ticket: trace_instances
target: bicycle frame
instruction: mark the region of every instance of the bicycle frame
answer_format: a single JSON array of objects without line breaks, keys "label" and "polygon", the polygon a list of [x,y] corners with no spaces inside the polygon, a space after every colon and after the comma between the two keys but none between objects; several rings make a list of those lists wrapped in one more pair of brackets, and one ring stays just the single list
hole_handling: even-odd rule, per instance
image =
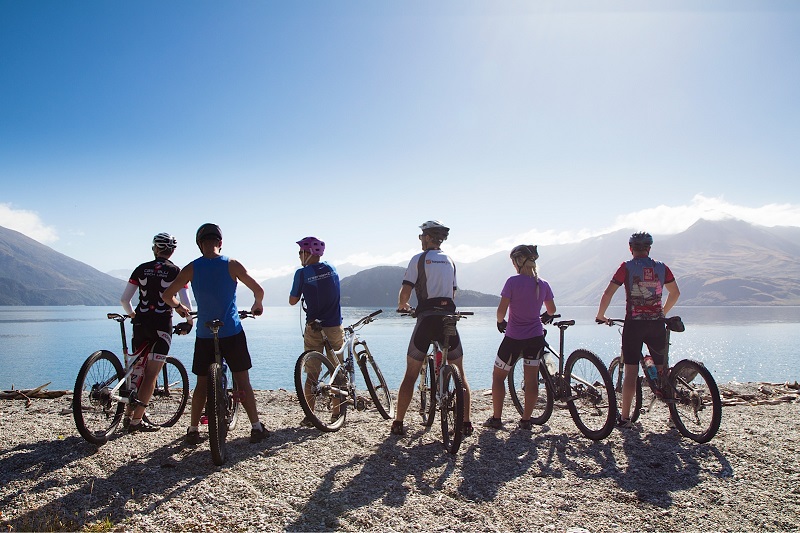
[{"label": "bicycle frame", "polygon": [[[354,406],[358,411],[362,411],[366,409],[366,403],[358,400],[355,384],[355,347],[360,344],[364,344],[357,335],[356,330],[367,323],[363,318],[355,324],[344,328],[344,341],[341,348],[338,351],[333,349],[326,334],[321,330],[326,351],[335,357],[335,368],[330,377],[329,387],[332,392],[348,398],[345,404]],[[345,372],[347,377],[348,390],[343,390],[335,385],[340,372]]]}]

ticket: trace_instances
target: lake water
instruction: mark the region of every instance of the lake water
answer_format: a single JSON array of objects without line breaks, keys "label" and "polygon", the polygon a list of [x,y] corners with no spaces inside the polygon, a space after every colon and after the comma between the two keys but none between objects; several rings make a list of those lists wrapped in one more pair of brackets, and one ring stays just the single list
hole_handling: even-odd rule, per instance
[{"label": "lake water", "polygon": [[[687,357],[703,361],[719,383],[753,381],[779,382],[800,380],[798,349],[800,345],[800,307],[687,307],[678,309],[687,327],[685,332],[672,335],[671,362]],[[106,318],[107,312],[122,312],[116,307],[0,307],[0,389],[32,388],[51,381],[50,390],[71,390],[81,364],[94,350],[107,349],[121,356],[121,343],[118,324]],[[298,307],[267,307],[263,316],[243,322],[254,364],[250,379],[256,389],[294,389],[293,376],[295,362],[302,349],[302,318]],[[465,370],[472,388],[488,389],[497,348],[502,338],[495,328],[495,308],[462,308],[476,312],[474,316],[460,322],[459,327],[465,352]],[[405,355],[414,320],[399,316],[391,309],[385,309],[376,321],[359,331],[379,363],[390,388],[397,389],[405,368]],[[563,307],[558,309],[564,319],[575,319],[578,323],[567,331],[565,353],[585,347],[598,354],[606,364],[619,352],[620,337],[617,329],[594,324],[595,307]],[[194,335],[174,337],[171,353],[183,361],[188,370],[191,366]],[[374,309],[344,308],[344,324],[351,324]],[[549,327],[548,339],[555,347],[558,342],[558,329]],[[612,308],[607,316],[623,316],[623,308]]]}]

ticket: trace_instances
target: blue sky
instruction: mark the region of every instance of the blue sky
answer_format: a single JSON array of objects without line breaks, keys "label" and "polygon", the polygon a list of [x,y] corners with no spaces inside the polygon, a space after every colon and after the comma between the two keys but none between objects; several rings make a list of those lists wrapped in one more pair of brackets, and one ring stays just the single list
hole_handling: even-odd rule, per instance
[{"label": "blue sky", "polygon": [[439,218],[453,228],[445,249],[459,261],[471,261],[522,242],[545,244],[573,241],[628,226],[664,234],[683,230],[698,218],[733,216],[764,225],[800,225],[800,2],[517,2],[472,1],[204,2],[0,1],[0,223],[103,271],[130,269],[148,258],[151,236],[167,230],[180,240],[175,262],[185,264],[196,256],[194,230],[205,221],[217,222],[224,230],[224,252],[241,260],[259,279],[292,272],[297,265],[296,240],[313,234],[328,242],[327,258],[335,263],[380,264],[405,262],[418,248],[418,224]]}]

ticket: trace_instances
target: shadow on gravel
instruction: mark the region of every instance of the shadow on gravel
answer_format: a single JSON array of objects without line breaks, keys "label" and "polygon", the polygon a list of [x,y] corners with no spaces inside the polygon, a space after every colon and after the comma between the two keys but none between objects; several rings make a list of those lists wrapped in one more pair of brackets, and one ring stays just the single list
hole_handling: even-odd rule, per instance
[{"label": "shadow on gravel", "polygon": [[720,451],[712,444],[699,444],[681,437],[676,429],[672,429],[665,433],[646,433],[644,436],[635,428],[622,431],[623,450],[627,458],[627,466],[623,471],[615,464],[612,473],[615,480],[621,488],[635,494],[635,499],[664,508],[671,507],[674,502],[672,494],[676,491],[691,489],[701,483],[704,472],[715,477],[724,478],[733,476],[732,466]]},{"label": "shadow on gravel", "polygon": [[[59,476],[59,472],[70,467],[71,462],[104,451],[78,437],[69,437],[61,441],[42,441],[3,452],[0,458],[0,481],[30,480],[29,493],[55,491],[59,496],[50,498],[48,504],[1,524],[4,529],[25,531],[40,530],[78,530],[101,520],[117,523],[131,515],[125,508],[128,501],[149,501],[147,506],[136,505],[136,514],[148,514],[174,499],[182,498],[187,489],[200,482],[210,473],[228,468],[261,452],[264,446],[249,444],[247,438],[229,440],[229,461],[220,468],[212,463],[207,437],[197,446],[186,446],[181,437],[139,456],[130,456],[130,461],[111,472],[101,472],[102,464],[98,463],[95,471]],[[124,447],[127,435],[119,435],[104,446]],[[5,498],[0,503],[0,508],[10,503]]]},{"label": "shadow on gravel", "polygon": [[[512,430],[507,440],[498,437],[498,433],[491,430],[482,431],[477,441],[467,449],[462,465],[463,479],[458,492],[469,500],[485,502],[495,501],[505,484],[521,476],[562,478],[564,469],[571,471],[577,478],[588,479],[610,476],[604,468],[609,462],[612,455],[610,445],[602,442],[585,444],[587,441],[576,441],[574,436],[550,434],[548,425],[540,428],[541,433],[519,430]],[[480,483],[472,483],[479,478]]]},{"label": "shadow on gravel", "polygon": [[[388,507],[399,508],[404,505],[411,489],[404,486],[409,477],[415,480],[415,492],[430,496],[441,490],[456,468],[456,458],[446,453],[439,442],[422,444],[418,442],[425,430],[413,433],[409,431],[406,437],[387,436],[384,442],[376,448],[364,449],[363,454],[355,454],[346,463],[333,466],[323,477],[318,487],[308,498],[304,506],[298,509],[298,518],[286,526],[286,531],[313,531],[339,529],[344,526],[340,523],[341,516],[361,508],[368,509],[373,502],[380,501]],[[338,474],[354,470],[359,471],[345,486],[337,487],[336,482]],[[443,467],[443,472],[432,482],[425,478],[432,470]],[[358,516],[349,516],[347,529],[359,528]],[[393,515],[381,517],[387,529],[391,529],[389,522]],[[362,526],[374,527],[374,516]]]}]

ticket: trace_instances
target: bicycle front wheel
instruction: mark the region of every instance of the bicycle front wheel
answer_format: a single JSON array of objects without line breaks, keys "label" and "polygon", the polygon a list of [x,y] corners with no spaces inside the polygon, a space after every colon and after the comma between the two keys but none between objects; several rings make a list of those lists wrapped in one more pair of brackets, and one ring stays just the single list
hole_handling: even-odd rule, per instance
[{"label": "bicycle front wheel", "polygon": [[124,370],[118,357],[110,351],[102,350],[94,353],[87,358],[79,371],[73,391],[72,407],[73,415],[78,431],[87,441],[98,446],[104,445],[122,418],[125,404],[111,399],[111,392],[124,377]]},{"label": "bicycle front wheel", "polygon": [[[624,377],[624,371],[625,365],[621,363],[621,357],[615,357],[609,365],[609,371],[612,381],[616,399],[617,412],[621,414],[622,404],[622,393]],[[636,422],[643,411],[644,396],[643,389],[643,380],[640,376],[636,382],[636,388],[633,400],[633,405],[629,415],[631,422]],[[650,406],[655,398],[649,386],[647,387],[648,395],[648,404]]]},{"label": "bicycle front wheel", "polygon": [[721,424],[722,408],[720,394],[716,383],[710,372],[703,364],[696,361],[686,359],[678,362],[670,371],[668,396],[673,396],[667,399],[672,420],[681,434],[699,443],[705,443],[711,440],[716,434]]},{"label": "bicycle front wheel", "polygon": [[394,417],[394,404],[392,396],[387,384],[377,364],[369,351],[365,348],[366,351],[360,355],[359,361],[359,365],[365,381],[366,386],[374,403],[376,408],[383,418],[388,420]]},{"label": "bicycle front wheel", "polygon": [[445,449],[452,454],[456,454],[463,438],[464,395],[463,382],[457,368],[448,364],[441,369],[441,376],[444,392],[441,398],[441,418],[442,438]]},{"label": "bicycle front wheel", "polygon": [[226,441],[228,430],[228,396],[224,373],[221,365],[215,362],[210,365],[207,378],[208,382],[206,412],[208,419],[208,428],[211,453],[214,464],[219,466],[227,462],[227,452]]},{"label": "bicycle front wheel", "polygon": [[348,380],[342,369],[337,372],[336,368],[323,354],[313,351],[303,353],[298,359],[295,368],[295,383],[298,399],[306,417],[317,429],[327,432],[331,432],[339,430],[345,422],[347,410],[347,396]]},{"label": "bicycle front wheel", "polygon": [[436,393],[436,375],[432,357],[426,356],[421,367],[417,389],[419,398],[419,413],[422,419],[422,422],[425,427],[431,427],[435,419],[436,407],[435,395]]},{"label": "bicycle front wheel", "polygon": [[[544,424],[548,421],[552,414],[554,402],[554,394],[546,365],[542,362],[539,366],[537,379],[538,393],[534,408],[531,417],[531,422],[538,425]],[[519,357],[511,369],[507,377],[509,392],[512,402],[520,415],[522,417],[524,413],[525,397],[526,387],[525,387],[523,358]]]},{"label": "bicycle front wheel", "polygon": [[567,406],[574,421],[579,430],[588,438],[594,440],[599,440],[608,436],[613,429],[617,411],[616,398],[611,378],[604,364],[594,353],[584,349],[578,349],[568,357],[565,367],[565,374],[569,387],[569,396],[567,400]]},{"label": "bicycle front wheel", "polygon": [[171,427],[179,420],[183,413],[187,404],[189,395],[189,381],[187,372],[181,361],[174,357],[168,356],[157,378],[153,394],[146,412],[144,416],[150,423],[164,427]]}]

